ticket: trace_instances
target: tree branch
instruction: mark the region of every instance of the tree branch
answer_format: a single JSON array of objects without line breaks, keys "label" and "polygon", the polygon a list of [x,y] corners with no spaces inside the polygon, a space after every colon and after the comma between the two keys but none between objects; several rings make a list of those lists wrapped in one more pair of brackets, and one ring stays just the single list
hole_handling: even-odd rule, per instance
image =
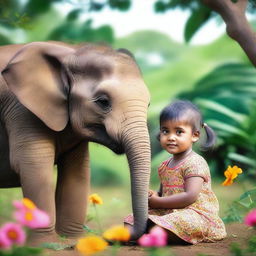
[{"label": "tree branch", "polygon": [[226,30],[228,35],[233,39],[238,42],[254,66],[256,67],[256,36],[249,23],[246,17],[245,13],[248,2],[248,0],[238,0],[235,4],[230,0],[202,0],[203,3],[210,8],[220,14],[222,18],[226,24]]}]

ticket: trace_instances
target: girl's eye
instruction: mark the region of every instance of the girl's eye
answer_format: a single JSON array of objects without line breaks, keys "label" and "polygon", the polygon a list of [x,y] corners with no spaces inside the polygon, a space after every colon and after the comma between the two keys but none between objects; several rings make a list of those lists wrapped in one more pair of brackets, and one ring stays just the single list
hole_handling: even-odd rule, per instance
[{"label": "girl's eye", "polygon": [[168,132],[167,130],[162,130],[161,133],[165,135],[169,133]]},{"label": "girl's eye", "polygon": [[181,130],[177,130],[176,133],[178,135],[180,135],[184,132]]}]

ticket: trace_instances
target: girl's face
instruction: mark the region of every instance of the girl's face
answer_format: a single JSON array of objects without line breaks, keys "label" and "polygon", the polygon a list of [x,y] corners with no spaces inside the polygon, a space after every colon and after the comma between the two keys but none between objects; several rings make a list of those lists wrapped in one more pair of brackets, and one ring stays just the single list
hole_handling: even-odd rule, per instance
[{"label": "girl's face", "polygon": [[191,125],[188,124],[184,121],[178,121],[168,120],[161,123],[160,132],[160,143],[163,149],[164,149],[171,154],[175,155],[178,154],[188,151],[192,148],[193,143],[197,141],[199,138],[199,131],[193,132]]}]

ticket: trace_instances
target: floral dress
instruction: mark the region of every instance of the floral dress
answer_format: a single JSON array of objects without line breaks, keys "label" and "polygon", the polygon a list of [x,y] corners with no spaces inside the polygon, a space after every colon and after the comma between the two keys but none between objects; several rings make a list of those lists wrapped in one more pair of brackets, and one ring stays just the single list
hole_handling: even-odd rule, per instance
[{"label": "floral dress", "polygon": [[[188,243],[195,244],[199,242],[212,242],[226,238],[226,232],[224,224],[220,217],[218,216],[219,208],[218,200],[211,188],[211,179],[208,165],[204,158],[192,151],[180,164],[172,168],[168,167],[168,165],[172,158],[165,161],[161,164],[158,170],[162,186],[162,196],[169,196],[174,194],[184,192],[184,183],[187,178],[192,177],[202,177],[204,181],[203,184],[202,189],[197,199],[193,204],[181,209],[149,209],[149,219],[157,225],[169,230]],[[124,222],[133,225],[133,216],[130,215],[125,218]]]}]

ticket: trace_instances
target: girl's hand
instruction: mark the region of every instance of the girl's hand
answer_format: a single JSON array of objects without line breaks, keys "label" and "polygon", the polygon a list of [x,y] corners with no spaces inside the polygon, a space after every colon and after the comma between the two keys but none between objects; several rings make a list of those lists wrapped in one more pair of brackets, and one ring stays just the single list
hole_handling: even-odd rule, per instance
[{"label": "girl's hand", "polygon": [[152,190],[149,190],[148,193],[148,197],[150,197],[154,195],[157,195],[157,192]]},{"label": "girl's hand", "polygon": [[153,194],[153,195],[149,197],[148,202],[150,208],[158,208],[158,204],[159,198],[158,194],[155,192],[155,194]]}]

